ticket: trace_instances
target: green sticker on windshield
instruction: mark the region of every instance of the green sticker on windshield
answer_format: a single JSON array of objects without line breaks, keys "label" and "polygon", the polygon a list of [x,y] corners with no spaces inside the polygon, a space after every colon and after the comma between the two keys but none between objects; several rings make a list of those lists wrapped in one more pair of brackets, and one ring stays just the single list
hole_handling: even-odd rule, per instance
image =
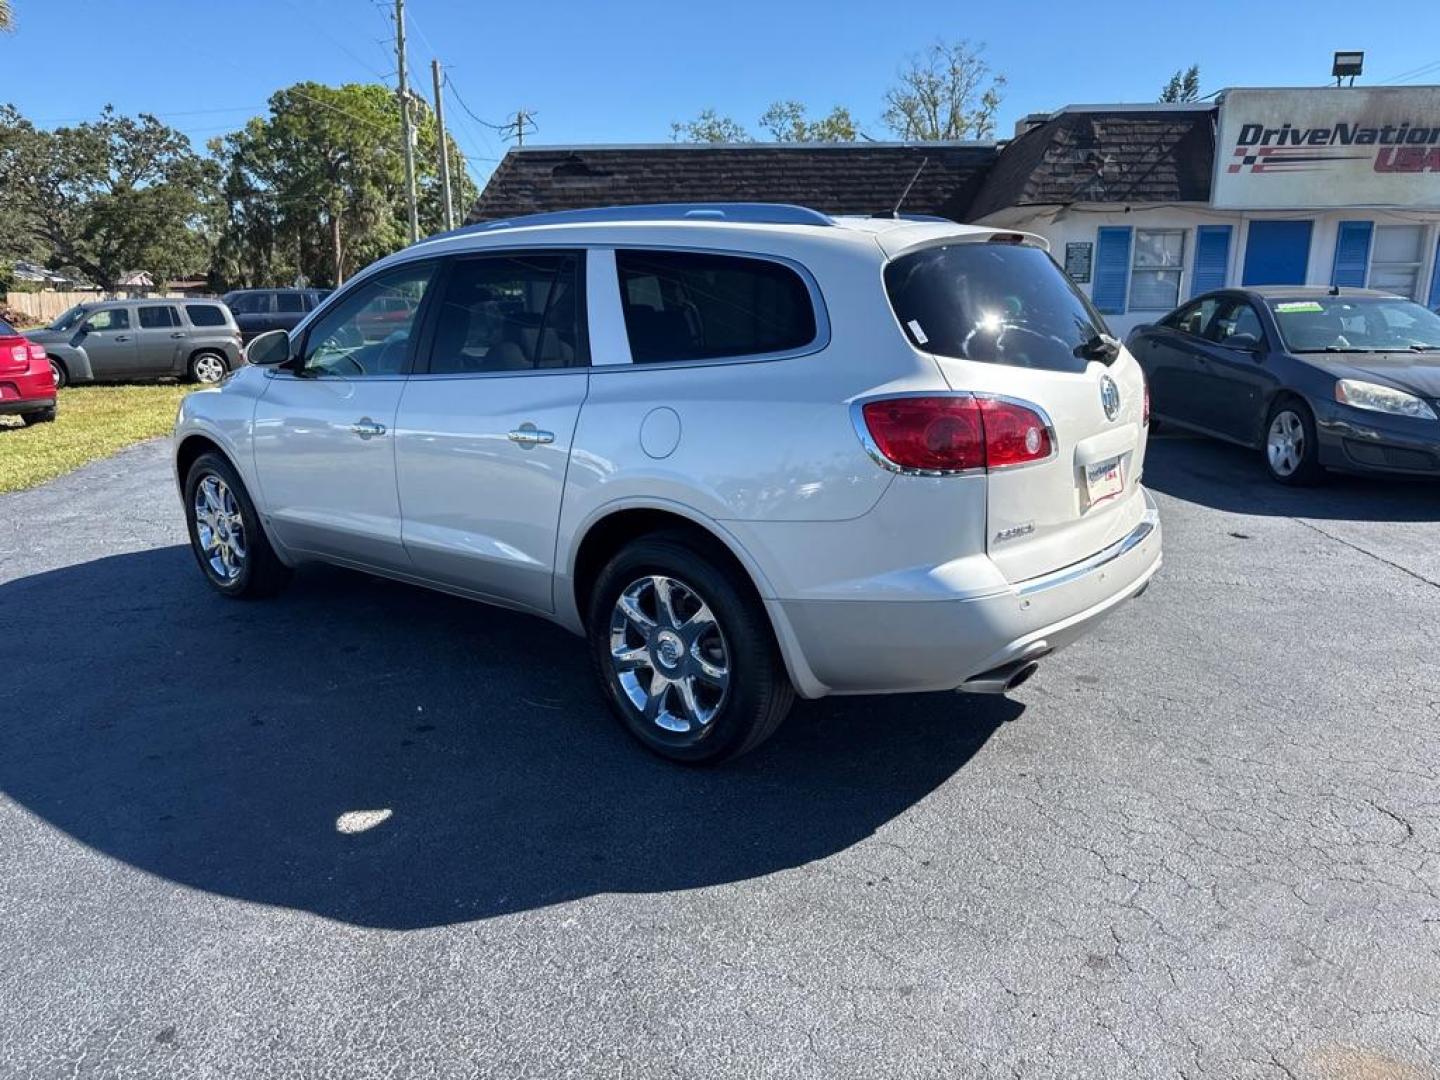
[{"label": "green sticker on windshield", "polygon": [[1310,312],[1323,312],[1324,308],[1320,303],[1313,301],[1278,302],[1275,306],[1275,310],[1279,313]]}]

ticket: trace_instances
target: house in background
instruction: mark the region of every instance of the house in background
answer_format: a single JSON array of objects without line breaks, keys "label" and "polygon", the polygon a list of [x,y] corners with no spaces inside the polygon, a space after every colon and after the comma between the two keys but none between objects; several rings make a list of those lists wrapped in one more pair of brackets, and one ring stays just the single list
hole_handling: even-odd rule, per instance
[{"label": "house in background", "polygon": [[1309,284],[1374,287],[1394,291],[1440,310],[1440,87],[1228,89],[1213,102],[1167,105],[1078,105],[1023,120],[1012,138],[999,143],[661,145],[529,147],[509,151],[470,213],[468,223],[562,209],[661,202],[765,201],[801,204],[835,214],[886,213],[915,179],[901,212],[1030,231],[1046,238],[1056,259],[1121,336],[1199,292],[1228,285]]}]

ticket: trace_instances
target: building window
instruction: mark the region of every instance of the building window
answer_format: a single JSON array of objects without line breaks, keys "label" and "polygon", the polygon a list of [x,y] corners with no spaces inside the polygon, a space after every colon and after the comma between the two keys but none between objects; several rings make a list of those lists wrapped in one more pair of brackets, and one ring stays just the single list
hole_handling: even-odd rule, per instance
[{"label": "building window", "polygon": [[1131,310],[1168,310],[1176,306],[1179,299],[1185,243],[1185,231],[1181,229],[1136,229],[1133,260],[1131,273],[1129,306]]},{"label": "building window", "polygon": [[1417,297],[1421,270],[1424,259],[1424,227],[1420,225],[1382,225],[1375,227],[1369,281],[1369,287],[1413,299]]}]

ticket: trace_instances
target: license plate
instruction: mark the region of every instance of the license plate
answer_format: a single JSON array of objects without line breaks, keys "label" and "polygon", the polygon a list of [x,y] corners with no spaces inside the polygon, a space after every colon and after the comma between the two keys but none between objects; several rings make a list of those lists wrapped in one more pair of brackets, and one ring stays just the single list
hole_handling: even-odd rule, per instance
[{"label": "license plate", "polygon": [[1122,458],[1116,457],[1085,466],[1087,506],[1092,507],[1122,493],[1124,488]]}]

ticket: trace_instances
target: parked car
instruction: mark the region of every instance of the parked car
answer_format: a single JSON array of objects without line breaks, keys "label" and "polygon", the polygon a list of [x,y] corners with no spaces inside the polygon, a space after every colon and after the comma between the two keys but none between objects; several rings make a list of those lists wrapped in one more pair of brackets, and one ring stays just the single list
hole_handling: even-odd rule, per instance
[{"label": "parked car", "polygon": [[[319,559],[542,615],[588,638],[603,694],[627,729],[654,752],[682,761],[715,761],[757,746],[801,696],[946,690],[1002,693],[1029,678],[1038,663],[1147,586],[1162,558],[1158,513],[1140,483],[1148,424],[1141,370],[1034,237],[949,223],[830,217],[798,207],[718,204],[568,212],[472,228],[419,243],[368,268],[296,328],[254,340],[248,367],[216,392],[188,396],[176,420],[174,460],[194,553],[207,582],[226,596],[259,596],[280,588],[294,564]],[[367,332],[377,298],[401,298],[408,320]]]},{"label": "parked car", "polygon": [[43,347],[32,343],[4,320],[0,320],[0,415],[19,415],[26,425],[54,421],[57,414],[57,398],[56,385]]},{"label": "parked car", "polygon": [[241,332],[243,340],[247,342],[259,334],[278,329],[292,329],[329,294],[329,290],[272,288],[234,290],[225,294],[221,299],[230,309]]},{"label": "parked car", "polygon": [[1436,476],[1440,468],[1440,316],[1410,300],[1375,290],[1277,287],[1216,290],[1181,306],[1152,326],[1139,327],[1130,335],[1129,346],[1148,376],[1156,418],[1262,451],[1268,473],[1282,484],[1305,484],[1319,479],[1326,468]]},{"label": "parked car", "polygon": [[172,376],[212,385],[244,362],[240,333],[226,306],[213,300],[166,299],[162,300],[118,300],[81,304],[66,311],[45,329],[25,331],[26,338],[44,347],[58,386],[96,381],[126,381]]}]

